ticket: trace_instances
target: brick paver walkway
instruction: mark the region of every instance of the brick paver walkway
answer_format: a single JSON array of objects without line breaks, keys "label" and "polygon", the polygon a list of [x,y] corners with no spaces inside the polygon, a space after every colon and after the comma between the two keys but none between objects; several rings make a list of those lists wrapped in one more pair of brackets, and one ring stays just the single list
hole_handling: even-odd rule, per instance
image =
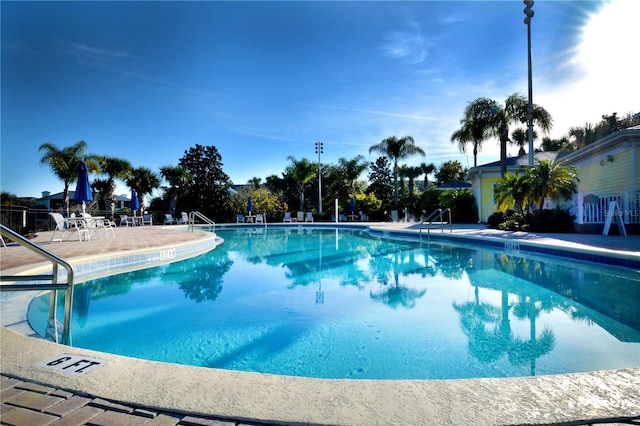
[{"label": "brick paver walkway", "polygon": [[1,407],[0,414],[0,423],[4,425],[29,426],[50,425],[60,426],[64,425],[75,426],[83,425],[104,426],[112,425],[123,426],[145,425],[150,426],[173,426],[177,425],[208,426],[265,425],[265,423],[250,423],[190,415],[120,404],[96,397],[84,396],[38,384],[23,381],[3,374],[0,378]]}]

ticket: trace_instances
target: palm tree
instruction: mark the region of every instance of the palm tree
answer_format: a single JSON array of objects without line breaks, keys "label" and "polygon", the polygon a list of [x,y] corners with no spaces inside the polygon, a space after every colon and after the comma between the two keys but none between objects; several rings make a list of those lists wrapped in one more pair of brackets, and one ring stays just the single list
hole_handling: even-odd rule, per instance
[{"label": "palm tree", "polygon": [[[523,128],[516,128],[511,134],[511,138],[508,142],[511,144],[519,147],[518,157],[526,154],[525,147],[528,142],[528,131]],[[534,129],[533,135],[533,139],[536,140],[538,136],[536,131]]]},{"label": "palm tree", "polygon": [[100,160],[102,173],[107,175],[108,189],[105,198],[105,203],[106,215],[109,219],[113,216],[115,208],[115,191],[116,187],[115,180],[118,179],[124,181],[128,176],[132,169],[131,164],[126,160],[120,158],[104,156]]},{"label": "palm tree", "polygon": [[527,197],[538,202],[539,216],[542,217],[544,202],[545,198],[556,199],[560,198],[569,199],[577,190],[579,181],[575,167],[566,166],[563,161],[557,162],[553,162],[549,160],[540,160],[535,167],[528,166],[525,170],[522,182],[527,189]]},{"label": "palm tree", "polygon": [[64,207],[69,215],[69,186],[77,180],[78,172],[77,168],[80,161],[86,158],[91,161],[87,161],[87,168],[91,171],[95,172],[99,171],[99,165],[94,160],[96,156],[91,154],[85,155],[88,144],[82,140],[71,146],[60,149],[52,143],[45,143],[40,146],[38,150],[44,152],[43,156],[40,160],[40,164],[49,166],[54,173],[64,184],[63,195],[64,203]]},{"label": "palm tree", "polygon": [[132,170],[130,175],[127,181],[127,185],[131,188],[136,190],[138,194],[141,208],[143,208],[146,194],[151,194],[155,188],[159,188],[160,184],[160,179],[156,174],[146,167],[140,167]]},{"label": "palm tree", "polygon": [[481,148],[483,141],[491,136],[491,125],[493,118],[493,112],[492,108],[495,104],[495,101],[485,98],[479,98],[472,102],[465,108],[464,117],[460,122],[461,128],[455,131],[450,138],[452,143],[457,142],[460,152],[465,153],[467,143],[473,143],[474,167],[477,167],[477,156],[478,152]]},{"label": "palm tree", "polygon": [[254,177],[248,180],[250,181],[247,182],[251,187],[255,189],[259,189],[260,188],[262,179],[258,177]]},{"label": "palm tree", "polygon": [[394,178],[394,204],[397,208],[398,202],[398,160],[406,158],[418,154],[425,157],[425,152],[420,147],[416,146],[413,137],[409,136],[405,136],[401,138],[397,138],[396,136],[391,136],[381,141],[380,143],[372,145],[369,149],[369,153],[376,152],[385,155],[394,162],[393,172]]},{"label": "palm tree", "polygon": [[365,159],[362,155],[358,155],[352,159],[341,158],[338,160],[341,171],[348,186],[349,195],[353,196],[355,193],[356,183],[359,176],[368,168],[368,164]]},{"label": "palm tree", "polygon": [[169,204],[169,211],[172,216],[176,216],[176,208],[180,190],[191,180],[191,176],[185,168],[181,166],[162,166],[160,169],[160,174],[169,184],[168,192]]},{"label": "palm tree", "polygon": [[[496,137],[500,140],[501,162],[501,177],[506,173],[506,145],[509,140],[509,126],[512,122],[526,123],[528,116],[528,100],[521,93],[514,93],[505,100],[504,107],[492,99],[484,98],[479,98],[469,103],[464,112],[463,128],[455,132],[452,137],[452,142],[458,141],[462,152],[468,142],[474,142],[474,167],[478,166],[476,160],[477,150],[481,145],[483,141],[491,137]],[[546,134],[552,127],[552,117],[544,108],[534,105],[533,110],[533,120]]]},{"label": "palm tree", "polygon": [[304,158],[298,161],[293,155],[286,158],[292,163],[287,169],[287,174],[295,181],[298,186],[300,200],[299,211],[304,211],[304,191],[307,184],[315,178],[316,174],[317,166],[309,161],[308,159]]},{"label": "palm tree", "polygon": [[527,188],[524,182],[522,174],[516,174],[506,173],[504,177],[497,182],[494,188],[494,196],[498,211],[505,211],[511,208],[515,208],[518,212],[523,213],[527,200]]},{"label": "palm tree", "polygon": [[413,167],[407,167],[406,172],[406,176],[408,180],[408,185],[409,199],[413,202],[414,194],[414,188],[416,179],[423,174],[423,170],[421,166],[417,166]]},{"label": "palm tree", "polygon": [[420,166],[424,175],[424,182],[423,189],[425,192],[428,188],[428,175],[434,172],[436,168],[436,166],[432,163],[428,164],[424,163],[421,163]]},{"label": "palm tree", "polygon": [[[99,199],[104,202],[108,205],[108,201],[107,200],[109,192],[110,185],[107,179],[95,179],[91,184],[91,188],[93,192],[99,194]],[[94,197],[94,202],[98,201]],[[107,210],[105,205],[105,210]]]}]

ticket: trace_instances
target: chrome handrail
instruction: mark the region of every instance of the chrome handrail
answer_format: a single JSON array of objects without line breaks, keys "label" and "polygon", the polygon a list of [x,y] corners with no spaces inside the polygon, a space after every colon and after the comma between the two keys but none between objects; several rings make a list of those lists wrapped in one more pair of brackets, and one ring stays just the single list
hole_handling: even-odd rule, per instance
[{"label": "chrome handrail", "polygon": [[[72,265],[63,259],[29,240],[3,225],[0,225],[0,235],[6,237],[24,247],[52,262],[52,273],[40,275],[14,276],[0,275],[0,281],[38,281],[51,280],[50,284],[0,284],[0,291],[19,291],[50,290],[51,294],[50,298],[49,321],[47,331],[56,342],[59,342],[56,314],[57,306],[57,289],[66,289],[64,311],[64,318],[62,338],[62,343],[66,345],[71,345],[71,336],[70,331],[72,311],[74,288],[73,282],[74,278],[74,269]],[[67,283],[58,283],[58,267],[61,265],[67,270]]]},{"label": "chrome handrail", "polygon": [[430,230],[431,226],[435,221],[436,216],[441,227],[441,232],[444,232],[444,226],[445,222],[443,222],[443,215],[448,212],[449,216],[448,224],[451,232],[452,232],[452,213],[450,208],[443,209],[439,208],[431,213],[427,218],[420,222],[420,239],[422,239],[422,225],[427,222],[427,228],[428,238],[430,238]]},{"label": "chrome handrail", "polygon": [[195,227],[195,217],[197,217],[205,222],[205,223],[209,224],[209,231],[211,231],[215,232],[215,222],[207,217],[205,215],[198,211],[191,211],[188,217],[188,230],[193,231]]}]

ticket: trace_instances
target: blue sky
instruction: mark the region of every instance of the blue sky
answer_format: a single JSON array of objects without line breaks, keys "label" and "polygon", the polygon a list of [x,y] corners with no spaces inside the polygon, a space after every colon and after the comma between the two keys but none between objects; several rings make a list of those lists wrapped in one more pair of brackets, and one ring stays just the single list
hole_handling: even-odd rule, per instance
[{"label": "blue sky", "polygon": [[[185,151],[196,144],[216,146],[222,156],[225,171],[235,184],[283,172],[289,155],[316,161],[314,142],[324,141],[323,163],[361,155],[373,162],[377,156],[368,154],[368,147],[391,135],[411,135],[428,155],[408,163],[458,161],[467,166],[473,165],[473,156],[460,153],[449,141],[468,102],[483,96],[502,101],[513,92],[527,93],[526,29],[522,1],[264,2],[1,2],[1,154],[0,189],[21,196],[40,196],[41,191],[60,192],[63,184],[40,161],[39,145],[48,141],[62,148],[85,139],[92,153],[126,158],[135,167],[146,166],[155,171],[163,165],[176,165]],[[532,26],[534,102],[548,109],[556,122],[551,136],[560,137],[571,127],[598,122],[602,114],[640,112],[640,93],[634,56],[640,1],[617,0],[610,2],[536,1]],[[496,141],[485,141],[478,164],[500,159]],[[120,183],[117,193],[129,191]]]}]

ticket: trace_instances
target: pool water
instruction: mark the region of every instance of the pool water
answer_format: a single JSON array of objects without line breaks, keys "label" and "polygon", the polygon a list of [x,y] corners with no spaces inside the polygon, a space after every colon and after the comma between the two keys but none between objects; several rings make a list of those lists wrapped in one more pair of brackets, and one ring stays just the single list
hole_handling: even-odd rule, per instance
[{"label": "pool water", "polygon": [[[225,242],[208,253],[191,259],[144,270],[94,280],[76,285],[71,338],[74,346],[151,360],[207,367],[322,378],[379,379],[442,379],[522,376],[590,371],[640,365],[640,274],[633,271],[533,255],[492,250],[488,248],[379,238],[364,230],[293,227],[217,230]],[[33,328],[44,336],[50,300],[47,293],[31,302],[27,316]],[[59,313],[63,313],[61,295]]]}]

